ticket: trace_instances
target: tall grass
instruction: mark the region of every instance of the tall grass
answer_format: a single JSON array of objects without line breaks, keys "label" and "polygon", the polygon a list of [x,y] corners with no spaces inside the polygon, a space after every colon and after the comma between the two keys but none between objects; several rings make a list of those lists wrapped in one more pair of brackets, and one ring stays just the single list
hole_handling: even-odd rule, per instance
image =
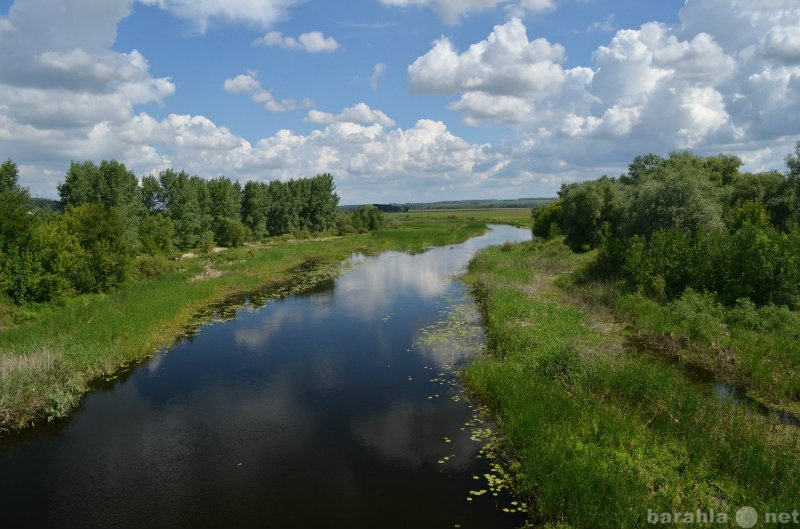
[{"label": "tall grass", "polygon": [[356,251],[375,253],[388,249],[415,249],[437,244],[455,243],[486,231],[485,221],[504,222],[503,214],[494,217],[488,211],[481,222],[472,217],[430,213],[409,215],[395,219],[393,228],[373,233],[304,240],[276,240],[260,246],[239,248],[179,261],[170,272],[155,280],[130,282],[109,295],[85,295],[68,300],[64,306],[47,308],[34,314],[26,308],[20,311],[31,315],[29,323],[0,329],[0,431],[18,429],[47,418],[64,416],[74,408],[95,379],[110,376],[130,363],[138,361],[169,345],[185,331],[203,309],[231,297],[266,288],[278,289],[289,281],[293,270],[310,261],[334,265]]},{"label": "tall grass", "polygon": [[651,357],[630,352],[613,314],[603,308],[603,302],[615,298],[613,285],[584,286],[580,295],[562,286],[574,284],[569,278],[593,256],[572,254],[558,241],[525,243],[483,250],[470,266],[467,280],[477,294],[485,316],[489,352],[470,366],[465,375],[469,387],[490,406],[506,436],[509,452],[522,463],[516,481],[519,493],[529,497],[531,523],[578,527],[646,527],[648,510],[659,513],[725,512],[730,515],[730,526],[735,526],[735,513],[741,506],[751,506],[759,512],[793,512],[800,494],[800,436],[796,430],[771,423],[767,419],[716,399],[709,388],[687,380],[683,372]]}]

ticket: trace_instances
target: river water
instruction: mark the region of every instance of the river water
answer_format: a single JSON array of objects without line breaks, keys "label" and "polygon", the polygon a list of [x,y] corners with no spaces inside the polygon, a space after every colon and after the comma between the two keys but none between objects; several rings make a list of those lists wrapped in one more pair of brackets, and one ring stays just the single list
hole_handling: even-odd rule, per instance
[{"label": "river water", "polygon": [[482,443],[475,441],[475,410],[461,391],[453,372],[478,350],[482,331],[471,300],[456,277],[480,247],[530,239],[530,231],[495,225],[490,232],[461,244],[434,248],[422,254],[387,252],[375,257],[351,256],[342,275],[298,294],[257,304],[246,298],[233,319],[213,323],[90,394],[72,417],[0,440],[0,527],[516,527],[524,520],[503,493],[469,494],[486,490],[491,461],[481,456]]}]

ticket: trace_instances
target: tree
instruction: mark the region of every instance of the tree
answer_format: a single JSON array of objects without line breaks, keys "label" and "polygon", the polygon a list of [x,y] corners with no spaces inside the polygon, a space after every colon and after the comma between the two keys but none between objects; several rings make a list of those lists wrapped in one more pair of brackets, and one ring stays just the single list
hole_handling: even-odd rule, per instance
[{"label": "tree", "polygon": [[166,212],[166,208],[164,192],[158,177],[149,174],[142,179],[140,192],[143,205],[149,214],[153,215]]},{"label": "tree", "polygon": [[13,246],[18,246],[30,236],[31,227],[34,221],[29,205],[29,194],[27,189],[23,188],[18,184],[19,174],[17,165],[9,159],[0,166],[0,252],[4,252]]},{"label": "tree", "polygon": [[788,170],[786,174],[789,191],[794,193],[793,209],[790,219],[796,225],[800,225],[800,140],[795,144],[795,152],[786,156],[785,160]]},{"label": "tree", "polygon": [[649,238],[651,234],[659,230],[676,228],[688,235],[695,234],[701,229],[710,230],[722,227],[721,188],[709,177],[704,164],[704,160],[689,153],[672,153],[669,158],[642,177],[632,189],[630,201],[625,212],[625,225],[622,231],[627,238],[636,234]]},{"label": "tree", "polygon": [[381,229],[383,225],[384,219],[382,212],[375,205],[361,205],[357,210],[352,213],[352,223],[355,228],[362,230],[373,231]]},{"label": "tree", "polygon": [[210,219],[204,211],[203,204],[206,200],[204,181],[196,177],[191,177],[185,172],[176,173],[171,169],[160,172],[158,177],[162,192],[161,200],[166,214],[173,222],[175,231],[175,244],[180,248],[186,249],[195,246],[201,239],[204,233],[210,229]]},{"label": "tree", "polygon": [[534,236],[545,239],[550,238],[551,234],[557,233],[561,231],[561,227],[563,214],[563,200],[557,200],[544,206],[541,206],[532,210],[532,220],[533,218],[532,232]]},{"label": "tree", "polygon": [[228,246],[235,246],[242,243],[246,234],[245,228],[241,221],[241,207],[242,193],[240,184],[223,176],[207,182],[208,204],[211,221],[211,227],[216,241],[220,244]]},{"label": "tree", "polygon": [[261,182],[248,181],[245,185],[242,194],[242,220],[244,224],[251,232],[253,239],[257,240],[261,240],[269,234],[268,225],[268,217],[270,206],[270,198],[266,184]]},{"label": "tree", "polygon": [[270,235],[274,236],[288,233],[292,233],[298,229],[299,219],[297,208],[295,207],[294,198],[288,184],[278,181],[271,181],[268,186],[267,190],[269,197],[269,210],[267,224]]},{"label": "tree", "polygon": [[116,209],[109,209],[98,203],[91,203],[72,208],[63,215],[67,234],[75,239],[79,248],[72,252],[72,262],[66,274],[76,292],[107,292],[118,286],[124,281],[128,266],[133,256],[132,248],[123,219]]},{"label": "tree", "polygon": [[335,226],[338,215],[338,206],[340,197],[335,192],[335,183],[332,175],[326,173],[312,178],[310,183],[311,189],[311,203],[308,209],[310,230],[316,232],[328,230]]},{"label": "tree", "polygon": [[169,256],[175,252],[175,247],[173,242],[175,235],[174,224],[170,218],[160,213],[146,217],[140,224],[139,229],[139,240],[142,251],[147,254],[152,255],[165,255]]},{"label": "tree", "polygon": [[565,242],[574,250],[586,250],[597,247],[602,241],[604,230],[616,230],[620,222],[624,208],[623,198],[617,182],[613,179],[604,176],[599,179],[587,181],[582,183],[562,186],[559,195],[562,204],[561,223],[561,229],[566,237]]},{"label": "tree", "polygon": [[0,291],[8,294],[15,303],[21,304],[31,298],[36,272],[35,250],[32,246],[32,230],[36,219],[30,210],[28,190],[18,185],[19,173],[17,165],[9,159],[0,166]]},{"label": "tree", "polygon": [[73,161],[63,183],[58,186],[59,195],[64,209],[90,203],[98,203],[109,209],[114,207],[128,225],[135,224],[146,213],[138,187],[138,180],[134,173],[128,170],[125,165],[115,160],[103,160],[99,167],[90,161],[79,163]]}]

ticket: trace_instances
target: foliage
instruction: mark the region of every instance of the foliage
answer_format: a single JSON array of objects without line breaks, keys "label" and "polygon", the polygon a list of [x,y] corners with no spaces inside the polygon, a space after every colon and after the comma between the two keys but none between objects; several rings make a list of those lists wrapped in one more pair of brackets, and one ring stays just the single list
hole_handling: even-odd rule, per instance
[{"label": "foliage", "polygon": [[139,219],[145,215],[147,211],[142,201],[142,196],[138,190],[138,178],[121,163],[114,160],[103,160],[99,166],[90,161],[79,163],[73,161],[66,174],[65,179],[58,187],[62,208],[65,210],[85,204],[98,203],[109,209],[115,209],[119,214],[128,228],[135,231]]},{"label": "foliage", "polygon": [[538,207],[532,210],[532,221],[533,219],[532,232],[534,236],[541,238],[548,239],[561,232],[562,219],[563,215],[563,201],[559,200],[549,204]]},{"label": "foliage", "polygon": [[574,250],[587,250],[597,247],[602,240],[603,232],[606,227],[618,225],[623,209],[623,198],[619,186],[613,179],[604,176],[599,179],[581,184],[563,185],[559,193],[560,201],[562,206],[561,221],[561,230],[566,237],[566,243]]},{"label": "foliage", "polygon": [[141,249],[144,253],[152,256],[161,255],[169,256],[175,253],[176,249],[173,243],[175,236],[175,231],[174,224],[170,218],[161,213],[157,213],[144,218],[139,227],[139,240]]},{"label": "foliage", "polygon": [[352,213],[351,217],[352,225],[356,230],[371,231],[379,230],[383,227],[384,219],[383,213],[374,205],[362,205],[357,210]]},{"label": "foliage", "polygon": [[209,180],[206,184],[208,196],[208,210],[211,221],[211,229],[218,243],[227,246],[234,246],[242,243],[244,236],[244,227],[240,220],[241,196],[241,187],[238,182],[234,183],[225,176]]},{"label": "foliage", "polygon": [[[788,173],[740,174],[741,161],[734,156],[721,155],[704,158],[688,152],[671,153],[666,159],[656,155],[637,156],[629,166],[628,172],[617,180],[604,177],[594,181],[562,186],[559,203],[563,207],[559,226],[572,250],[601,249],[591,271],[597,276],[622,278],[634,289],[660,300],[677,299],[687,288],[711,292],[723,303],[731,305],[744,297],[760,306],[771,303],[800,308],[800,245],[797,223],[799,208],[797,184],[800,179],[800,145],[798,141],[796,154],[786,157]],[[557,205],[534,216],[534,229],[544,234],[546,214],[554,216]]]}]

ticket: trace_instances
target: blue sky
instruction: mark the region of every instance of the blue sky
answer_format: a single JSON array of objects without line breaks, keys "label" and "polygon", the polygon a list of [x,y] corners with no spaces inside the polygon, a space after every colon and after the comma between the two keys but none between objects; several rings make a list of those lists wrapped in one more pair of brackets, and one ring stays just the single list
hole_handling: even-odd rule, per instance
[{"label": "blue sky", "polygon": [[142,177],[170,167],[208,178],[224,175],[241,181],[297,178],[330,171],[344,203],[425,201],[451,199],[553,196],[561,184],[621,173],[635,154],[691,149],[700,154],[733,153],[743,158],[746,170],[783,169],[783,158],[800,138],[800,9],[794,0],[658,0],[339,0],[137,0],[0,0],[0,157],[13,159],[20,166],[22,182],[34,195],[52,197],[71,160],[118,159]]}]

